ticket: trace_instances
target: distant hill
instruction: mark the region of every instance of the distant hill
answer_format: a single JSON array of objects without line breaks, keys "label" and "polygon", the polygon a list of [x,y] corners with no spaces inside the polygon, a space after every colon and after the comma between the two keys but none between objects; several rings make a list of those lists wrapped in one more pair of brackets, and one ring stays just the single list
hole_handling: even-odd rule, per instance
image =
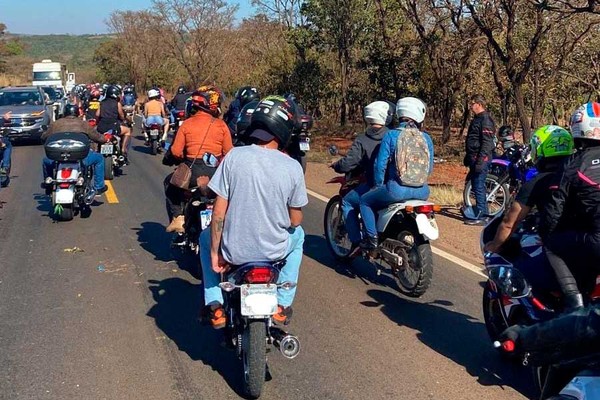
[{"label": "distant hill", "polygon": [[50,59],[59,62],[66,63],[69,69],[74,70],[81,68],[90,68],[95,50],[101,43],[113,38],[113,35],[12,35],[25,44],[25,50],[23,55],[34,60]]}]

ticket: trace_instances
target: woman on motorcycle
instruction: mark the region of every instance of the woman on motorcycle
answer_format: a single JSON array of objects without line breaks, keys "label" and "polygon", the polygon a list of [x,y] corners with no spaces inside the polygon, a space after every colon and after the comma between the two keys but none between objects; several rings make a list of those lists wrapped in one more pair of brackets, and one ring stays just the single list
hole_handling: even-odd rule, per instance
[{"label": "woman on motorcycle", "polygon": [[[219,119],[222,95],[220,90],[213,86],[202,86],[192,94],[192,106],[195,114],[183,122],[173,143],[169,150],[176,159],[183,160],[188,166],[192,166],[192,171],[190,183],[190,188],[198,186],[205,187],[215,171],[219,160],[233,147],[230,132],[223,120]],[[185,190],[170,184],[171,174],[165,179],[165,190],[168,210],[171,222],[167,228],[167,232],[184,232],[184,224],[183,205]]]},{"label": "woman on motorcycle", "polygon": [[557,186],[559,177],[556,173],[563,165],[566,160],[573,152],[574,144],[571,134],[559,126],[548,125],[539,128],[534,133],[530,141],[532,159],[535,163],[538,173],[534,178],[523,184],[509,210],[506,212],[493,240],[485,245],[484,252],[498,253],[504,244],[531,210],[534,206],[539,210],[543,210],[552,196],[551,188]]},{"label": "woman on motorcycle", "polygon": [[[416,128],[420,130],[425,117],[426,107],[422,100],[412,97],[407,97],[399,100],[396,107],[396,111],[400,124],[399,128],[388,132],[383,139],[375,162],[374,177],[374,187],[360,198],[360,213],[363,220],[365,232],[362,246],[367,250],[375,249],[378,244],[378,234],[376,224],[375,210],[383,208],[390,204],[410,199],[425,200],[429,197],[430,192],[427,183],[417,187],[404,185],[398,173],[395,154],[403,149],[396,149],[399,136],[408,128]],[[434,154],[433,143],[429,135],[424,132],[420,132],[427,145],[429,155],[429,159],[419,160],[418,164],[426,165],[428,169],[427,174],[431,174],[433,167],[433,158]]]},{"label": "woman on motorcycle", "polygon": [[129,164],[128,158],[127,156],[128,148],[131,138],[131,130],[125,125],[120,123],[125,120],[125,115],[121,104],[119,100],[120,96],[120,90],[115,86],[109,86],[106,91],[106,98],[100,102],[98,110],[96,112],[96,118],[98,122],[97,127],[98,132],[103,133],[113,130],[117,134],[122,135],[121,150],[125,160],[125,165]]},{"label": "woman on motorcycle", "polygon": [[[167,138],[169,127],[168,119],[166,115],[164,105],[160,100],[160,92],[155,89],[150,89],[148,92],[149,101],[144,104],[144,119],[143,126],[146,128],[153,124],[157,124],[163,127],[163,134],[162,141],[164,142]],[[146,145],[149,145],[149,139],[147,129],[143,130],[146,141]]]}]

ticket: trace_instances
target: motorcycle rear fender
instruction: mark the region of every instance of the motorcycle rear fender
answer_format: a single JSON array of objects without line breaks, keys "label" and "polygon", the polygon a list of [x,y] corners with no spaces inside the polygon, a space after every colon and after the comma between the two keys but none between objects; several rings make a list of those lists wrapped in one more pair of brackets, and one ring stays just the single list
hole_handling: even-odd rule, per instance
[{"label": "motorcycle rear fender", "polygon": [[[81,168],[79,163],[59,163],[58,167],[56,171],[56,181],[59,182],[64,182],[77,180],[79,176],[80,172],[80,168]],[[71,169],[71,173],[69,177],[65,179],[61,178],[62,175],[61,172],[63,169],[67,169],[69,168]]]},{"label": "motorcycle rear fender", "polygon": [[60,188],[56,188],[55,192],[54,193],[54,203],[57,204],[72,204],[74,201],[75,194],[73,188],[64,189]]},{"label": "motorcycle rear fender", "polygon": [[[384,232],[395,215],[403,211],[407,206],[411,206],[416,207],[426,205],[433,205],[433,203],[425,201],[419,200],[410,200],[405,202],[399,203],[394,203],[390,205],[386,208],[379,211],[377,221],[377,232]],[[419,233],[423,234],[421,226],[419,228]],[[427,216],[423,214],[424,217],[427,218]],[[427,220],[427,224],[430,224]],[[438,234],[439,237],[439,231]]]}]

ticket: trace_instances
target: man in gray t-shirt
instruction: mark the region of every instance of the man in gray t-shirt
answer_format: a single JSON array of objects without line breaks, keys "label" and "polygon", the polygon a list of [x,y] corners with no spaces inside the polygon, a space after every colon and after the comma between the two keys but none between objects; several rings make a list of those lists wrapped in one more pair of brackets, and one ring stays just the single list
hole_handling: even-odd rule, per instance
[{"label": "man in gray t-shirt", "polygon": [[[286,118],[283,125],[280,120],[287,113],[286,102],[277,98],[265,98],[262,110],[259,103],[260,116],[255,119],[256,111],[248,131],[257,144],[232,149],[221,163],[208,185],[217,195],[213,210],[211,229],[203,231],[200,238],[201,250],[200,254],[204,281],[205,303],[209,308],[211,324],[216,328],[225,326],[225,315],[222,310],[223,298],[219,283],[219,274],[225,272],[230,264],[235,265],[259,261],[275,261],[287,258],[279,277],[279,282],[289,281],[297,283],[302,256],[304,233],[300,225],[302,218],[302,209],[308,202],[303,172],[299,163],[279,150],[289,140],[291,125],[288,133]],[[277,322],[286,323],[291,315],[291,306],[295,294],[293,290],[281,290],[278,294],[279,311],[273,317]]]}]

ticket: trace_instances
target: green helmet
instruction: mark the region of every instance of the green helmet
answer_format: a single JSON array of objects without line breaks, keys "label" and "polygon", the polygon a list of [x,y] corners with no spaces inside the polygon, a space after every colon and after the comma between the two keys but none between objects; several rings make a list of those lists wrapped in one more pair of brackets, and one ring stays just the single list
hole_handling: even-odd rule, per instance
[{"label": "green helmet", "polygon": [[573,153],[574,143],[573,138],[569,132],[560,126],[550,125],[546,125],[537,129],[532,136],[530,141],[532,161],[536,162],[544,158],[563,156],[568,156]]}]

